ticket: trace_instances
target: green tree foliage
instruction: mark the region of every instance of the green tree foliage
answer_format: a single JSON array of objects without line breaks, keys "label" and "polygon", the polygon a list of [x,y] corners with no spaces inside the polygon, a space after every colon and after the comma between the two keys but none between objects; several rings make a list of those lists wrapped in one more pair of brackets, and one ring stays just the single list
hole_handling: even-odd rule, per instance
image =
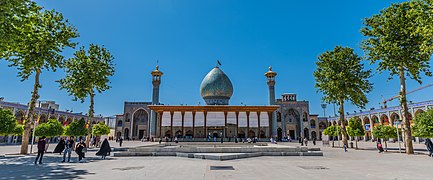
[{"label": "green tree foliage", "polygon": [[326,135],[332,137],[332,147],[334,147],[334,141],[335,137],[341,135],[341,127],[337,125],[331,125],[333,126],[329,126],[322,132]]},{"label": "green tree foliage", "polygon": [[[94,102],[95,92],[101,93],[111,88],[108,84],[110,83],[109,77],[114,75],[114,71],[113,57],[109,51],[105,48],[97,45],[91,44],[87,52],[84,47],[82,47],[74,53],[74,57],[69,59],[65,62],[66,72],[66,77],[58,81],[60,84],[61,89],[66,89],[70,95],[74,97],[74,100],[80,100],[83,102],[88,96],[90,99],[90,103],[88,115],[89,115],[88,124],[90,125],[88,134],[90,135],[92,127],[91,128],[91,123],[94,116]],[[86,137],[86,143],[89,144],[90,136]]]},{"label": "green tree foliage", "polygon": [[375,126],[373,129],[373,136],[377,138],[383,139],[383,140],[385,143],[385,148],[387,151],[387,142],[389,138],[397,138],[397,129],[394,127],[386,125],[378,125],[380,126]]},{"label": "green tree foliage", "polygon": [[66,126],[65,131],[65,135],[70,136],[76,136],[74,137],[82,136],[86,136],[88,133],[88,131],[86,127],[86,122],[82,119],[81,119],[77,121],[74,121],[68,125]]},{"label": "green tree foliage", "polygon": [[431,76],[430,67],[430,59],[433,53],[433,38],[432,34],[433,20],[433,7],[430,1],[415,0],[413,1],[393,4],[389,7],[380,11],[380,14],[374,15],[370,18],[366,18],[364,22],[365,26],[361,30],[362,34],[368,38],[363,41],[362,47],[365,51],[368,59],[373,63],[378,63],[378,72],[386,71],[390,73],[390,79],[394,76],[399,77],[400,83],[400,104],[402,108],[402,115],[403,125],[405,129],[405,143],[407,150],[407,154],[414,154],[413,147],[411,129],[409,120],[406,93],[406,76],[421,83],[421,74]]},{"label": "green tree foliage", "polygon": [[30,76],[34,75],[34,82],[32,94],[28,109],[24,121],[24,129],[21,147],[21,154],[27,154],[28,150],[28,141],[33,121],[34,111],[39,95],[38,91],[41,87],[40,82],[40,76],[43,70],[49,70],[56,71],[57,68],[62,67],[64,59],[61,53],[67,47],[75,47],[75,43],[70,40],[79,36],[76,29],[65,20],[62,14],[53,10],[45,10],[30,1],[20,0],[12,0],[11,3],[4,3],[11,7],[17,5],[18,9],[13,8],[4,18],[6,29],[1,31],[0,34],[11,31],[6,37],[11,36],[9,40],[0,42],[0,58],[4,59],[12,63],[10,65],[18,68],[18,75],[22,81],[28,80]]},{"label": "green tree foliage", "polygon": [[315,86],[318,90],[323,93],[323,101],[327,103],[332,103],[337,102],[340,106],[339,112],[342,131],[343,143],[347,145],[346,131],[344,115],[344,105],[345,101],[349,101],[353,104],[364,109],[365,104],[369,102],[365,94],[372,90],[372,85],[368,79],[371,75],[371,70],[364,70],[364,64],[361,63],[361,58],[355,53],[353,49],[347,47],[337,46],[334,50],[325,52],[318,57],[319,61],[316,62],[317,68],[314,75],[316,81]]},{"label": "green tree foliage", "polygon": [[348,124],[347,131],[348,135],[352,137],[356,137],[356,142],[355,140],[356,145],[356,149],[358,149],[358,142],[359,138],[365,135],[365,133],[361,120],[358,116],[357,116],[350,118]]},{"label": "green tree foliage", "polygon": [[21,127],[17,122],[16,119],[11,110],[5,109],[0,109],[0,135],[9,135],[16,134],[18,129]]},{"label": "green tree foliage", "polygon": [[42,136],[51,137],[60,136],[64,134],[64,130],[63,126],[60,122],[55,119],[50,119],[48,122],[39,124],[36,128],[35,135],[38,136]]},{"label": "green tree foliage", "polygon": [[106,135],[110,133],[110,129],[105,123],[101,122],[99,122],[99,123],[93,126],[92,131],[92,135],[97,136]]},{"label": "green tree foliage", "polygon": [[427,112],[417,114],[414,119],[413,121],[414,123],[413,130],[414,136],[419,137],[429,138],[433,138],[433,109],[430,109],[426,111]]},{"label": "green tree foliage", "polygon": [[36,4],[36,3],[30,0],[0,0],[0,59],[3,59],[6,51],[12,47],[15,47],[20,40],[19,39],[23,37],[23,34],[27,31],[29,27],[27,26],[29,19],[28,17],[31,16],[31,12],[38,11],[41,9]]}]

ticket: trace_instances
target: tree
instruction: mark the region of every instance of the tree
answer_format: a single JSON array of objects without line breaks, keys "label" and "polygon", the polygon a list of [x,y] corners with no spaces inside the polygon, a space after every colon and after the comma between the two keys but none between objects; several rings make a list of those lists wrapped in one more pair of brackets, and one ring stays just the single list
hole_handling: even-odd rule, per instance
[{"label": "tree", "polygon": [[323,101],[327,103],[332,103],[336,102],[339,103],[339,113],[340,117],[343,143],[347,145],[346,122],[344,116],[344,105],[345,101],[349,101],[353,104],[364,109],[365,104],[369,102],[365,94],[370,92],[372,89],[372,85],[368,79],[371,75],[371,70],[364,70],[364,64],[361,63],[361,58],[355,53],[353,49],[347,47],[337,46],[334,50],[325,52],[318,57],[319,61],[316,62],[317,68],[314,73],[315,81],[316,81],[315,86],[318,90],[323,93]]},{"label": "tree", "polygon": [[348,135],[352,137],[356,137],[355,143],[356,145],[356,149],[358,149],[358,143],[359,137],[361,137],[365,135],[364,129],[360,118],[357,116],[350,118],[348,124],[347,131]]},{"label": "tree", "polygon": [[38,136],[42,136],[51,137],[60,136],[64,134],[64,130],[63,126],[58,120],[54,119],[50,119],[48,122],[44,123],[42,123],[36,127],[35,131],[35,135]]},{"label": "tree", "polygon": [[40,7],[31,10],[23,19],[21,23],[22,27],[19,33],[19,37],[13,38],[13,43],[8,44],[2,51],[0,55],[6,60],[11,62],[10,66],[15,66],[19,70],[18,75],[22,81],[27,80],[30,76],[34,75],[34,82],[32,94],[30,102],[28,104],[28,109],[24,121],[24,129],[21,147],[21,154],[27,154],[29,137],[33,121],[36,103],[39,98],[39,94],[38,92],[41,87],[40,80],[40,76],[43,70],[49,70],[56,71],[56,69],[62,67],[64,59],[61,53],[65,47],[74,47],[75,43],[70,42],[72,38],[76,38],[78,35],[75,28],[70,25],[67,20],[64,19],[62,14],[53,10],[44,10]]},{"label": "tree", "polygon": [[88,96],[90,99],[90,103],[88,115],[89,116],[87,124],[88,124],[89,128],[88,136],[86,138],[86,143],[88,146],[91,132],[91,123],[94,116],[94,99],[96,91],[100,93],[111,88],[109,85],[109,77],[114,74],[113,56],[110,53],[106,48],[91,44],[87,52],[84,47],[82,47],[74,53],[74,57],[69,59],[65,62],[66,72],[66,77],[58,81],[60,84],[61,89],[66,89],[69,94],[73,96],[75,101],[79,99],[83,102]]},{"label": "tree", "polygon": [[16,120],[16,118],[13,114],[11,110],[7,109],[0,109],[0,135],[9,135],[16,134],[18,129],[18,133],[19,132],[19,128],[21,127]]},{"label": "tree", "polygon": [[397,129],[395,127],[383,125],[378,125],[380,126],[375,126],[373,129],[373,133],[374,137],[382,139],[385,143],[385,148],[387,152],[387,142],[389,138],[397,138]]},{"label": "tree", "polygon": [[110,127],[108,127],[105,123],[101,122],[99,122],[99,123],[93,126],[92,131],[92,135],[97,136],[106,135],[110,133]]},{"label": "tree", "polygon": [[332,137],[332,147],[334,147],[334,144],[335,136],[337,136],[341,135],[341,127],[337,125],[334,125],[327,127],[323,132],[325,135],[330,136]]},{"label": "tree", "polygon": [[19,38],[23,37],[24,32],[28,27],[26,22],[31,14],[31,12],[38,11],[41,9],[37,6],[35,2],[28,0],[1,0],[0,3],[0,19],[0,59],[4,58],[4,54],[8,48],[16,46]]},{"label": "tree", "polygon": [[414,119],[413,121],[414,123],[413,130],[414,136],[419,137],[429,138],[433,138],[433,110],[431,109],[430,109],[426,111],[427,112],[417,114]]},{"label": "tree", "polygon": [[65,131],[65,135],[70,136],[76,136],[74,137],[82,136],[86,136],[88,132],[87,127],[86,129],[86,124],[85,120],[81,119],[77,121],[74,121],[68,125],[66,126]]},{"label": "tree", "polygon": [[422,83],[421,78],[421,74],[428,76],[432,75],[429,69],[430,65],[429,61],[433,53],[433,37],[431,33],[431,29],[433,25],[433,8],[428,1],[415,1],[405,2],[397,4],[393,4],[389,7],[380,11],[380,13],[369,18],[365,18],[364,23],[365,27],[361,29],[362,34],[368,38],[363,41],[362,46],[366,53],[368,59],[373,64],[378,62],[377,70],[380,72],[386,71],[390,73],[390,80],[394,76],[398,77],[400,81],[400,105],[402,109],[402,114],[403,126],[405,129],[405,138],[406,154],[414,154],[413,148],[410,122],[408,116],[408,110],[406,94],[406,78],[408,77]]}]

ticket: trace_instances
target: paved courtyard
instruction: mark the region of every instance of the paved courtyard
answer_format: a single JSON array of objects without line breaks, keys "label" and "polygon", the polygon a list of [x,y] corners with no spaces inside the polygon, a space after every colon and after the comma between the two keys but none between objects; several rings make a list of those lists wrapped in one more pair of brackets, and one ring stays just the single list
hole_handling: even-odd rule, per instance
[{"label": "paved courtyard", "polygon": [[[94,155],[95,151],[91,151],[87,154],[86,163],[77,163],[75,153],[72,163],[60,163],[61,155],[48,154],[42,165],[33,165],[34,156],[21,156],[7,155],[0,158],[0,179],[39,179],[43,178],[50,179],[143,179],[186,179],[190,180],[199,179],[411,179],[432,179],[433,159],[423,154],[414,155],[410,156],[394,152],[380,154],[372,150],[350,150],[345,154],[341,149],[331,148],[321,148],[324,152],[324,157],[262,157],[225,161],[219,161],[183,158],[179,157],[128,157],[122,158],[110,157],[104,161]],[[232,168],[232,170],[210,170],[214,168]]]}]

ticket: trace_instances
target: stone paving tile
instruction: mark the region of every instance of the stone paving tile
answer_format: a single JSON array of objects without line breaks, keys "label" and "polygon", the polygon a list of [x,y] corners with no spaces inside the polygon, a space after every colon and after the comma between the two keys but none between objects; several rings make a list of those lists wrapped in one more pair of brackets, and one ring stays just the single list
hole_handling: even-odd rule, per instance
[{"label": "stone paving tile", "polygon": [[[386,179],[407,180],[428,179],[433,179],[431,172],[433,168],[433,158],[423,155],[408,155],[396,153],[379,153],[375,151],[355,150],[351,149],[346,153],[337,148],[321,148],[324,152],[324,157],[262,157],[224,161],[216,161],[175,157],[130,157],[120,158],[110,157],[106,160],[102,160],[94,155],[95,152],[89,152],[85,163],[76,163],[77,155],[73,153],[74,163],[60,163],[62,157],[56,154],[47,154],[43,165],[33,165],[35,156],[12,156],[0,157],[0,180],[5,179],[102,179],[106,180],[115,179],[162,179],[166,180],[175,179],[185,179],[189,180],[202,179],[281,179]],[[232,166],[234,170],[211,170],[210,166]]]}]

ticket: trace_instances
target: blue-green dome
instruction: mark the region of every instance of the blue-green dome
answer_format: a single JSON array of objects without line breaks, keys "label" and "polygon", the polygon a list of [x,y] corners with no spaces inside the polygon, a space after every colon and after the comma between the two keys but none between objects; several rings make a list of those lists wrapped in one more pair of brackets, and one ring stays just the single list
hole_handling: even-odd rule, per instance
[{"label": "blue-green dome", "polygon": [[206,75],[201,84],[200,91],[201,95],[206,102],[207,105],[228,105],[229,100],[231,97],[233,93],[233,87],[231,82],[227,75],[218,67],[215,67]]}]

